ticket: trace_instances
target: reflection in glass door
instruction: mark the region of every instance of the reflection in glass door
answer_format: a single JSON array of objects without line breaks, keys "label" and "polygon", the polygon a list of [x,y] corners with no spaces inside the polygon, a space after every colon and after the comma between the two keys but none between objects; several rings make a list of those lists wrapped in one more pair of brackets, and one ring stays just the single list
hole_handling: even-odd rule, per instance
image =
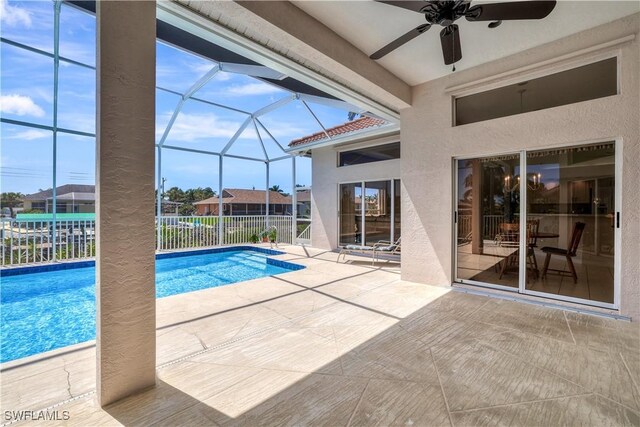
[{"label": "reflection in glass door", "polygon": [[615,279],[615,252],[617,232],[615,142],[530,151],[509,155],[457,160],[455,281],[486,286],[516,289],[522,293],[613,308],[616,304]]},{"label": "reflection in glass door", "polygon": [[376,181],[374,182],[365,182],[365,197],[364,201],[365,209],[365,244],[370,246],[380,241],[390,241],[391,237],[391,181]]},{"label": "reflection in glass door", "polygon": [[339,246],[352,245],[362,245],[371,246],[382,241],[396,241],[400,238],[401,228],[401,222],[400,179],[373,181],[339,184],[339,237],[338,242]]},{"label": "reflection in glass door", "polygon": [[537,224],[537,238],[532,241],[532,247],[541,269],[539,277],[526,283],[526,290],[563,297],[596,301],[614,304],[615,164],[615,143],[603,144],[527,152],[527,220]]},{"label": "reflection in glass door", "polygon": [[520,154],[509,155],[461,160],[457,161],[457,211],[456,280],[460,281],[502,287],[519,288],[520,205],[519,188]]},{"label": "reflection in glass door", "polygon": [[361,183],[353,183],[349,184],[340,184],[340,209],[339,222],[340,226],[339,245],[342,246],[352,244],[362,244],[362,235],[361,231],[362,225],[362,187]]},{"label": "reflection in glass door", "polygon": [[392,181],[394,186],[393,207],[394,205],[393,211],[394,215],[393,216],[393,236],[392,240],[395,241],[401,237],[401,202],[400,198],[401,192],[401,182],[398,178]]}]

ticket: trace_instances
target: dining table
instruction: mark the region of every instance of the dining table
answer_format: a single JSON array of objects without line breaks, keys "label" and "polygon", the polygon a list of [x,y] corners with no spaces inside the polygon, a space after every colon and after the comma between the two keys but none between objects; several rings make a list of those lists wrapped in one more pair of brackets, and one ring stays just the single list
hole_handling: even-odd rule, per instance
[{"label": "dining table", "polygon": [[549,232],[535,232],[532,237],[536,238],[537,239],[544,239],[559,238],[559,233]]}]

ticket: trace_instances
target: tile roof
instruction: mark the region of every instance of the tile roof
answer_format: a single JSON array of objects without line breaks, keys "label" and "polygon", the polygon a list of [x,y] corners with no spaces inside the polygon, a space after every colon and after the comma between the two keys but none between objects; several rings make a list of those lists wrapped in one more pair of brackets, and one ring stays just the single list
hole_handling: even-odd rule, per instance
[{"label": "tile roof", "polygon": [[[58,195],[73,193],[95,193],[95,185],[68,184],[56,187],[57,196]],[[48,189],[33,194],[25,195],[24,200],[45,200],[51,198],[53,194],[53,189]]]},{"label": "tile roof", "polygon": [[[265,190],[232,189],[223,189],[222,198],[222,203],[257,204],[265,204]],[[291,196],[286,196],[274,191],[270,191],[269,200],[270,198],[270,204],[291,204]],[[218,197],[216,196],[194,203],[195,205],[218,204]]]},{"label": "tile roof", "polygon": [[[387,123],[385,120],[372,117],[365,116],[328,129],[326,130],[330,137],[341,136],[371,128],[383,126]],[[289,144],[289,148],[327,139],[325,132],[315,132],[317,133],[293,140]]]},{"label": "tile roof", "polygon": [[[95,196],[95,192],[72,192],[64,194],[57,194],[57,200],[65,200],[86,201],[94,201],[96,200]],[[52,200],[52,197],[48,198]]]},{"label": "tile roof", "polygon": [[311,200],[311,190],[303,190],[297,192],[297,201],[300,202],[306,202]]}]

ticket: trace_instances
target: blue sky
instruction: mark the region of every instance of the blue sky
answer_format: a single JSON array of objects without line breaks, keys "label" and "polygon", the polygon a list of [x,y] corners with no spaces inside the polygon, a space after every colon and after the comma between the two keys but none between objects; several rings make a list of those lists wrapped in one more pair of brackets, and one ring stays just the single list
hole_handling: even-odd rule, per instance
[{"label": "blue sky", "polygon": [[[2,43],[1,48],[1,117],[49,126],[53,125],[53,59]],[[1,192],[18,191],[26,194],[52,187],[52,132],[2,123],[0,131]],[[217,151],[224,146],[246,118],[243,114],[190,100],[185,104],[166,140],[167,145],[204,150]],[[59,76],[58,127],[91,133],[95,133],[95,70],[61,61]],[[14,1],[0,0],[1,37],[49,52],[53,52],[53,1]],[[289,92],[242,74],[220,72],[194,96],[198,98],[250,112],[288,96]],[[163,149],[163,176],[167,179],[165,187],[218,187],[217,157]],[[95,138],[58,133],[57,185],[69,183],[95,184]],[[203,75],[215,66],[213,62],[157,42],[157,85],[183,93]],[[61,11],[60,56],[95,66],[95,17],[64,4]],[[283,147],[293,139],[322,130],[299,100],[259,118],[273,136]],[[224,187],[265,188],[265,168],[262,163],[226,158],[224,164]],[[179,100],[178,96],[157,89],[156,141],[160,139]],[[228,153],[254,157],[263,155],[255,130],[250,125]],[[310,107],[327,128],[347,121],[347,111],[311,103]],[[270,169],[270,184],[277,184],[288,191],[291,187],[291,159],[272,163]],[[298,184],[311,184],[311,161],[305,158],[297,160]],[[277,157],[284,154],[266,132],[260,130],[269,157]]]}]

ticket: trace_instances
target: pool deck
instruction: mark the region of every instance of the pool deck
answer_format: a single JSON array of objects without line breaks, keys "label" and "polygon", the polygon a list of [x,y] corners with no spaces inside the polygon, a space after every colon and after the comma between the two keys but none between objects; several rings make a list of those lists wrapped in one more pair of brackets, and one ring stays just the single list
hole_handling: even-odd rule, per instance
[{"label": "pool deck", "polygon": [[365,258],[347,257],[347,263],[336,263],[337,253],[285,245],[286,255],[273,257],[305,265],[306,269],[276,276],[159,299],[157,303],[157,387],[101,409],[95,402],[95,349],[91,342],[2,365],[0,374],[2,423],[7,421],[5,411],[29,410],[68,411],[68,421],[38,423],[49,425],[311,425],[555,425],[640,425],[640,327],[636,324],[459,292],[448,287],[430,286],[401,281],[398,264],[389,261],[372,264]]}]

